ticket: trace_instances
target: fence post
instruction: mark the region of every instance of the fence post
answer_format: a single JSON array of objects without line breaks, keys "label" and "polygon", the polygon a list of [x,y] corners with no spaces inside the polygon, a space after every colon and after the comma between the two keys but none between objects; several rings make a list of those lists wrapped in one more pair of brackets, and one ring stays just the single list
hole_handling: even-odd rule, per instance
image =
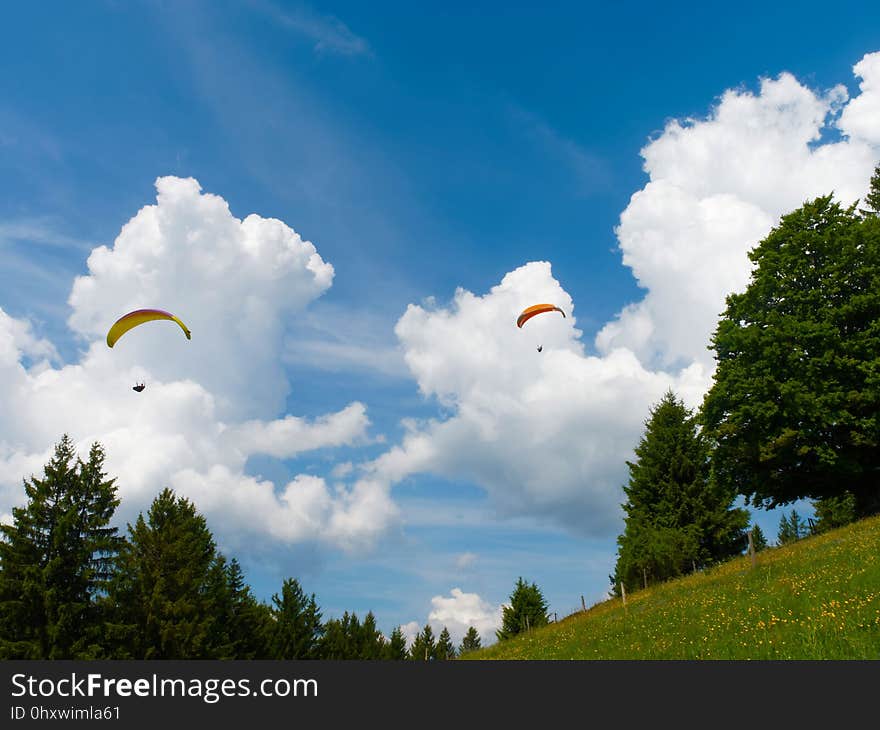
[{"label": "fence post", "polygon": [[751,566],[754,568],[756,564],[756,556],[754,546],[753,537],[754,525],[748,532],[748,549],[751,560]]},{"label": "fence post", "polygon": [[581,595],[582,609],[585,613],[586,611],[585,600],[583,595]]},{"label": "fence post", "polygon": [[621,590],[623,605],[626,613],[627,610],[626,605],[626,593],[624,584],[620,580],[619,585]]}]

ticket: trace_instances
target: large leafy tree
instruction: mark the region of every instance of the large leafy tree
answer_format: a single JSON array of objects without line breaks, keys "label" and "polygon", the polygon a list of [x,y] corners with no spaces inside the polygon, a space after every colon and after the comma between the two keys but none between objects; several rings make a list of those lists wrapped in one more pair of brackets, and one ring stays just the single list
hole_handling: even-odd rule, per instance
[{"label": "large leafy tree", "polygon": [[[854,206],[844,209],[828,195],[809,202],[783,219],[749,255],[755,266],[746,292],[730,295],[712,340],[717,362],[713,385],[703,403],[702,418],[715,445],[713,462],[719,482],[745,496],[749,504],[770,509],[803,498],[820,499],[852,493],[857,517],[880,512],[880,219],[874,214],[858,215]],[[880,177],[875,173],[874,196],[880,195]]]},{"label": "large leafy tree", "polygon": [[102,600],[120,544],[116,528],[108,525],[118,504],[115,484],[103,471],[104,451],[98,443],[92,445],[87,463],[77,458],[72,440],[65,434],[56,446],[53,457],[45,467],[43,477],[24,481],[27,506],[13,508],[13,524],[0,526],[0,654],[3,658],[84,659],[100,658],[105,655]]},{"label": "large leafy tree", "polygon": [[214,610],[218,577],[217,562],[220,558],[205,520],[190,501],[165,488],[152,502],[146,520],[141,513],[134,525],[128,525],[128,539],[120,553],[119,570],[111,586],[110,596],[117,610],[114,634],[117,641],[116,655],[120,658],[151,659],[202,659],[226,656],[230,650],[228,634],[216,632]]},{"label": "large leafy tree", "polygon": [[635,450],[636,460],[627,464],[631,476],[624,490],[626,495],[624,532],[618,537],[619,553],[614,575],[610,577],[615,591],[619,591],[619,584],[632,589],[674,577],[742,552],[747,540],[748,513],[732,507],[736,494],[730,489],[721,488],[711,477],[708,445],[700,433],[694,415],[670,390],[660,401],[652,408],[643,437]]},{"label": "large leafy tree", "polygon": [[855,517],[855,499],[851,493],[846,492],[840,495],[817,500],[812,503],[816,517],[815,532],[820,533],[846,525],[854,521]]},{"label": "large leafy tree", "polygon": [[539,587],[534,583],[528,583],[523,578],[519,577],[507,604],[502,607],[502,627],[496,631],[497,640],[506,640],[520,633],[548,624],[547,610],[548,605]]}]

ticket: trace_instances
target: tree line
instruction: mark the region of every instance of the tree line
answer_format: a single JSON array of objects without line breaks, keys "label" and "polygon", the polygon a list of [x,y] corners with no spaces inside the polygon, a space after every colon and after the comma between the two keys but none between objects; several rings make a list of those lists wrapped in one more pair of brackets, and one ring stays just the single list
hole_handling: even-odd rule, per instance
[{"label": "tree line", "polygon": [[193,503],[166,488],[121,536],[110,523],[119,502],[115,480],[104,473],[105,452],[98,442],[92,445],[86,462],[77,457],[72,440],[65,433],[40,477],[25,480],[26,506],[13,508],[13,523],[0,525],[0,659],[294,659],[445,660],[480,647],[480,636],[473,626],[456,648],[445,626],[436,640],[427,624],[410,648],[399,626],[387,638],[379,631],[372,611],[361,619],[354,612],[324,620],[314,594],[307,594],[296,578],[288,578],[269,602],[259,601],[246,582],[239,562],[220,553],[206,522]]},{"label": "tree line", "polygon": [[748,511],[733,506],[737,498],[759,509],[775,508],[803,499],[811,500],[817,517],[807,526],[795,510],[781,519],[776,543],[782,545],[880,512],[880,165],[876,166],[862,208],[858,201],[845,209],[829,195],[816,198],[781,218],[780,223],[748,254],[753,266],[746,291],[729,295],[709,345],[717,362],[712,384],[698,409],[691,410],[670,390],[651,410],[625,485],[624,531],[618,538],[616,570],[609,577],[616,595],[689,573],[743,553],[750,534],[756,551],[768,545],[758,525],[749,526]]}]

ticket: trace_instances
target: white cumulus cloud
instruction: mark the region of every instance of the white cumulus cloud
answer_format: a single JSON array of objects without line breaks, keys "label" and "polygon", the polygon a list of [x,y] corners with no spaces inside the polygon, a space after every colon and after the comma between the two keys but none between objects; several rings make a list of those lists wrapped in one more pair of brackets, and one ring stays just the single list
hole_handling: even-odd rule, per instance
[{"label": "white cumulus cloud", "polygon": [[[424,422],[407,422],[404,440],[368,465],[368,470],[392,483],[422,472],[472,481],[484,487],[500,515],[544,518],[586,534],[608,536],[618,531],[627,462],[640,438],[649,409],[669,387],[694,408],[710,384],[715,361],[707,347],[727,294],[745,288],[751,267],[747,254],[784,214],[816,196],[832,192],[845,204],[863,196],[880,153],[880,53],[866,55],[853,69],[862,80],[859,94],[850,100],[843,85],[824,92],[811,90],[788,73],[761,81],[759,91],[727,90],[705,118],[669,121],[662,133],[642,150],[649,182],[631,198],[616,230],[623,259],[646,292],[642,300],[629,303],[596,336],[592,355],[576,330],[576,304],[553,276],[549,262],[531,262],[511,272],[482,296],[459,288],[450,305],[410,305],[395,327],[406,363],[424,395],[437,399],[445,410],[444,416]],[[545,314],[517,329],[512,323],[518,312],[537,301],[557,303],[568,315]],[[843,133],[839,140],[825,141],[836,126]]]},{"label": "white cumulus cloud", "polygon": [[494,606],[475,593],[467,593],[456,587],[451,589],[449,596],[434,596],[431,600],[432,608],[427,619],[437,637],[444,626],[448,629],[453,642],[457,647],[471,626],[477,630],[481,639],[481,645],[486,646],[495,642],[495,631],[501,627],[502,619],[502,606]]},{"label": "white cumulus cloud", "polygon": [[244,417],[279,411],[289,388],[280,359],[286,320],[331,286],[334,268],[320,257],[314,246],[281,221],[252,214],[241,220],[234,217],[222,197],[202,193],[197,180],[166,177],[157,179],[158,203],[143,207],[123,228],[112,247],[99,246],[88,257],[89,274],[75,279],[69,302],[73,309],[69,325],[98,348],[106,347],[102,340],[112,323],[125,312],[146,307],[161,308],[179,316],[192,332],[193,341],[188,343],[181,333],[159,325],[144,325],[135,336],[125,334],[112,350],[115,367],[141,365],[156,379],[193,379],[215,395],[215,406],[222,416]]},{"label": "white cumulus cloud", "polygon": [[[282,411],[291,386],[281,364],[286,323],[332,284],[333,267],[322,259],[314,246],[281,221],[251,215],[240,221],[221,197],[202,192],[197,180],[166,177],[157,179],[157,202],[142,208],[123,228],[112,245],[95,248],[88,259],[88,274],[74,280],[69,323],[86,345],[78,362],[60,365],[52,344],[34,337],[28,325],[0,310],[0,484],[0,512],[24,501],[21,479],[40,473],[61,433],[70,433],[82,455],[94,440],[106,447],[108,474],[117,478],[123,519],[130,519],[166,485],[192,500],[224,538],[257,537],[291,543],[309,541],[352,551],[371,544],[398,516],[385,484],[368,479],[331,487],[320,477],[300,474],[283,486],[249,476],[245,471],[248,458],[259,453],[283,459],[314,449],[366,443],[370,422],[363,404],[355,401],[339,411],[308,420]],[[152,322],[125,334],[111,350],[103,340],[111,324],[126,311],[155,306],[177,314],[193,332],[190,341],[170,322]],[[138,395],[130,387],[139,380],[148,388]]]},{"label": "white cumulus cloud", "polygon": [[[424,394],[436,397],[453,411],[451,417],[422,424],[412,423],[404,440],[374,461],[369,468],[376,474],[393,482],[422,471],[452,478],[467,478],[485,487],[502,514],[540,516],[582,531],[609,534],[619,516],[620,466],[637,441],[648,403],[659,399],[668,387],[690,395],[704,388],[706,372],[698,365],[673,374],[646,370],[633,353],[622,347],[601,358],[584,354],[570,298],[553,277],[548,262],[532,262],[506,275],[500,284],[481,297],[459,289],[450,307],[430,310],[411,304],[396,327],[408,364]],[[564,318],[555,312],[538,315],[519,329],[514,325],[516,315],[528,305],[544,301],[558,304],[567,314]]]},{"label": "white cumulus cloud", "polygon": [[[761,82],[759,91],[727,90],[705,119],[672,120],[641,152],[651,181],[634,195],[621,217],[617,232],[623,259],[647,294],[641,301],[628,305],[599,334],[595,343],[602,353],[626,346],[648,365],[661,366],[695,361],[712,364],[706,346],[729,293],[744,289],[752,266],[746,255],[784,214],[812,198],[832,192],[847,205],[864,195],[878,156],[880,109],[880,52],[866,56],[853,70],[865,78],[860,95],[847,102],[847,90],[840,85],[823,94],[807,88],[787,72]],[[849,137],[840,141],[821,143],[822,134],[837,124]]]},{"label": "white cumulus cloud", "polygon": [[231,427],[224,432],[223,439],[227,445],[248,454],[265,454],[280,458],[290,458],[302,452],[324,447],[350,444],[363,437],[369,424],[365,405],[355,401],[337,413],[325,415],[311,422],[291,415],[270,422],[251,420]]},{"label": "white cumulus cloud", "polygon": [[838,127],[853,140],[861,140],[875,146],[880,146],[880,98],[880,51],[865,56],[853,69],[856,76],[860,77],[860,95],[851,101],[841,113]]}]

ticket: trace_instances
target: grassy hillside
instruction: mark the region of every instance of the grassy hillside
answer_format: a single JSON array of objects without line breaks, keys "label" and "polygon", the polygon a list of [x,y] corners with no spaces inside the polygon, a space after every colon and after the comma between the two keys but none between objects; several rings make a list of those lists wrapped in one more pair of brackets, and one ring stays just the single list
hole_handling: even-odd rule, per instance
[{"label": "grassy hillside", "polygon": [[626,608],[620,599],[611,599],[543,628],[467,655],[466,659],[880,659],[880,518],[871,518],[823,535],[810,537],[788,546],[759,552],[754,569],[748,557],[739,558],[712,569],[628,595]]}]

